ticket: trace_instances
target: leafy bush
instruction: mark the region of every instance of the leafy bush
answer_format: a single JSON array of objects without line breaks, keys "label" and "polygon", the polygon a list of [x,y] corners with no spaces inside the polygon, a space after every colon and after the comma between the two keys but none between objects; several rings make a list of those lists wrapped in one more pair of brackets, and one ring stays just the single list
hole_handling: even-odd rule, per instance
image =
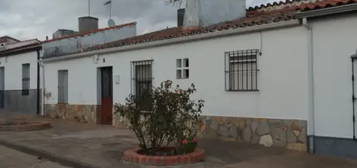
[{"label": "leafy bush", "polygon": [[[166,81],[161,83],[160,87],[151,89],[150,94],[150,98],[143,99],[135,98],[135,96],[131,95],[126,99],[126,103],[124,105],[118,104],[115,107],[117,113],[129,122],[129,127],[135,134],[139,141],[139,144],[142,152],[149,155],[155,155],[163,149],[169,147],[177,149],[182,145],[181,141],[188,139],[192,139],[196,137],[201,124],[200,117],[204,103],[203,99],[196,101],[191,99],[192,94],[197,91],[193,84],[187,90],[180,89],[178,85],[174,88],[171,86],[173,85],[172,81]],[[148,112],[147,103],[152,104],[150,109]],[[174,150],[172,154],[177,154],[179,150]],[[141,101],[147,101],[144,103]]]}]

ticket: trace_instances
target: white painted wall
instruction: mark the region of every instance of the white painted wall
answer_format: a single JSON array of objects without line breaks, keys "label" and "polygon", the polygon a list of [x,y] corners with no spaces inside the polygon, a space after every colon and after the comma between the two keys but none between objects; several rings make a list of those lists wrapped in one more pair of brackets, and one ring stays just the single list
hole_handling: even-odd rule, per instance
[{"label": "white painted wall", "polygon": [[0,57],[0,67],[4,67],[5,69],[5,90],[22,90],[22,64],[30,63],[30,89],[37,89],[37,51],[30,51],[32,52],[21,53],[23,54],[12,55],[5,57]]},{"label": "white painted wall", "polygon": [[353,131],[352,114],[352,78],[351,55],[356,54],[357,44],[357,28],[357,14],[350,15],[336,16],[312,21],[313,24],[314,54],[315,98],[316,135],[322,136],[348,138],[352,138]]},{"label": "white painted wall", "polygon": [[[46,63],[46,82],[47,92],[51,92],[51,97],[46,100],[48,104],[57,104],[57,86],[58,70],[69,69],[69,104],[97,104],[97,67],[113,66],[113,76],[120,75],[120,84],[116,86],[114,78],[113,90],[114,94],[114,102],[123,103],[125,98],[130,94],[131,86],[130,61],[154,59],[153,66],[154,85],[158,85],[161,81],[171,80],[185,87],[194,82],[198,89],[196,97],[204,99],[206,103],[204,115],[269,118],[286,119],[300,119],[307,120],[308,116],[307,105],[307,64],[306,31],[304,27],[296,27],[274,30],[240,35],[222,38],[144,49],[101,55],[98,63],[94,62],[94,57],[89,57],[63,61]],[[248,49],[262,49],[263,55],[258,57],[259,75],[259,92],[225,92],[224,55],[225,51]],[[176,80],[176,62],[177,58],[190,58],[190,80]],[[106,62],[101,61],[105,58]]]}]

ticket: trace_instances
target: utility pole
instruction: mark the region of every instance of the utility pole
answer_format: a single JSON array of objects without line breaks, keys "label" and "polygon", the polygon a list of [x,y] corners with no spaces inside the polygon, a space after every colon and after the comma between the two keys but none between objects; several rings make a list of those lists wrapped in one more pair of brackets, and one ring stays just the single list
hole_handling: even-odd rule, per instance
[{"label": "utility pole", "polygon": [[105,1],[104,6],[107,6],[108,4],[109,8],[109,19],[111,19],[112,13],[112,0],[110,0],[106,2]]},{"label": "utility pole", "polygon": [[112,3],[110,3],[109,6],[109,19],[111,19],[112,13]]}]

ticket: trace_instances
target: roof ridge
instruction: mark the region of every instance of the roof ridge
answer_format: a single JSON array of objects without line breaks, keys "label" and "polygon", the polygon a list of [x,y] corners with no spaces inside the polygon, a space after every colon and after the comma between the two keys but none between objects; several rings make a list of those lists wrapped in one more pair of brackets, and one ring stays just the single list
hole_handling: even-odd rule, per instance
[{"label": "roof ridge", "polygon": [[270,2],[259,5],[257,5],[253,7],[249,7],[248,10],[248,11],[251,10],[257,10],[265,8],[277,6],[281,6],[290,4],[295,3],[306,3],[304,2],[308,3],[312,1],[321,1],[319,0],[287,0],[283,1],[285,0],[280,0],[279,2],[275,1],[274,2]]}]

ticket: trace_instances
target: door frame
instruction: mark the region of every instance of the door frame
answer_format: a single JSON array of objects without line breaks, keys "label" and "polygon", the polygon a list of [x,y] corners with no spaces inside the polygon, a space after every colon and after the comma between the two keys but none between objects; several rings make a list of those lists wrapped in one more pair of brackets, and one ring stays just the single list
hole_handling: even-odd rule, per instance
[{"label": "door frame", "polygon": [[[113,104],[114,106],[113,99],[113,86],[114,88],[113,81],[113,66],[105,66],[101,67],[98,67],[97,70],[97,103],[100,108],[98,108],[97,118],[98,118],[97,124],[110,124],[108,123],[104,123],[103,120],[103,111],[102,107],[103,91],[103,76],[102,74],[104,69],[110,68],[111,75],[110,76],[111,81],[110,83],[111,89],[110,87],[111,93],[110,91],[111,95],[112,108],[113,110]],[[113,120],[113,111],[112,109],[111,117]]]}]

